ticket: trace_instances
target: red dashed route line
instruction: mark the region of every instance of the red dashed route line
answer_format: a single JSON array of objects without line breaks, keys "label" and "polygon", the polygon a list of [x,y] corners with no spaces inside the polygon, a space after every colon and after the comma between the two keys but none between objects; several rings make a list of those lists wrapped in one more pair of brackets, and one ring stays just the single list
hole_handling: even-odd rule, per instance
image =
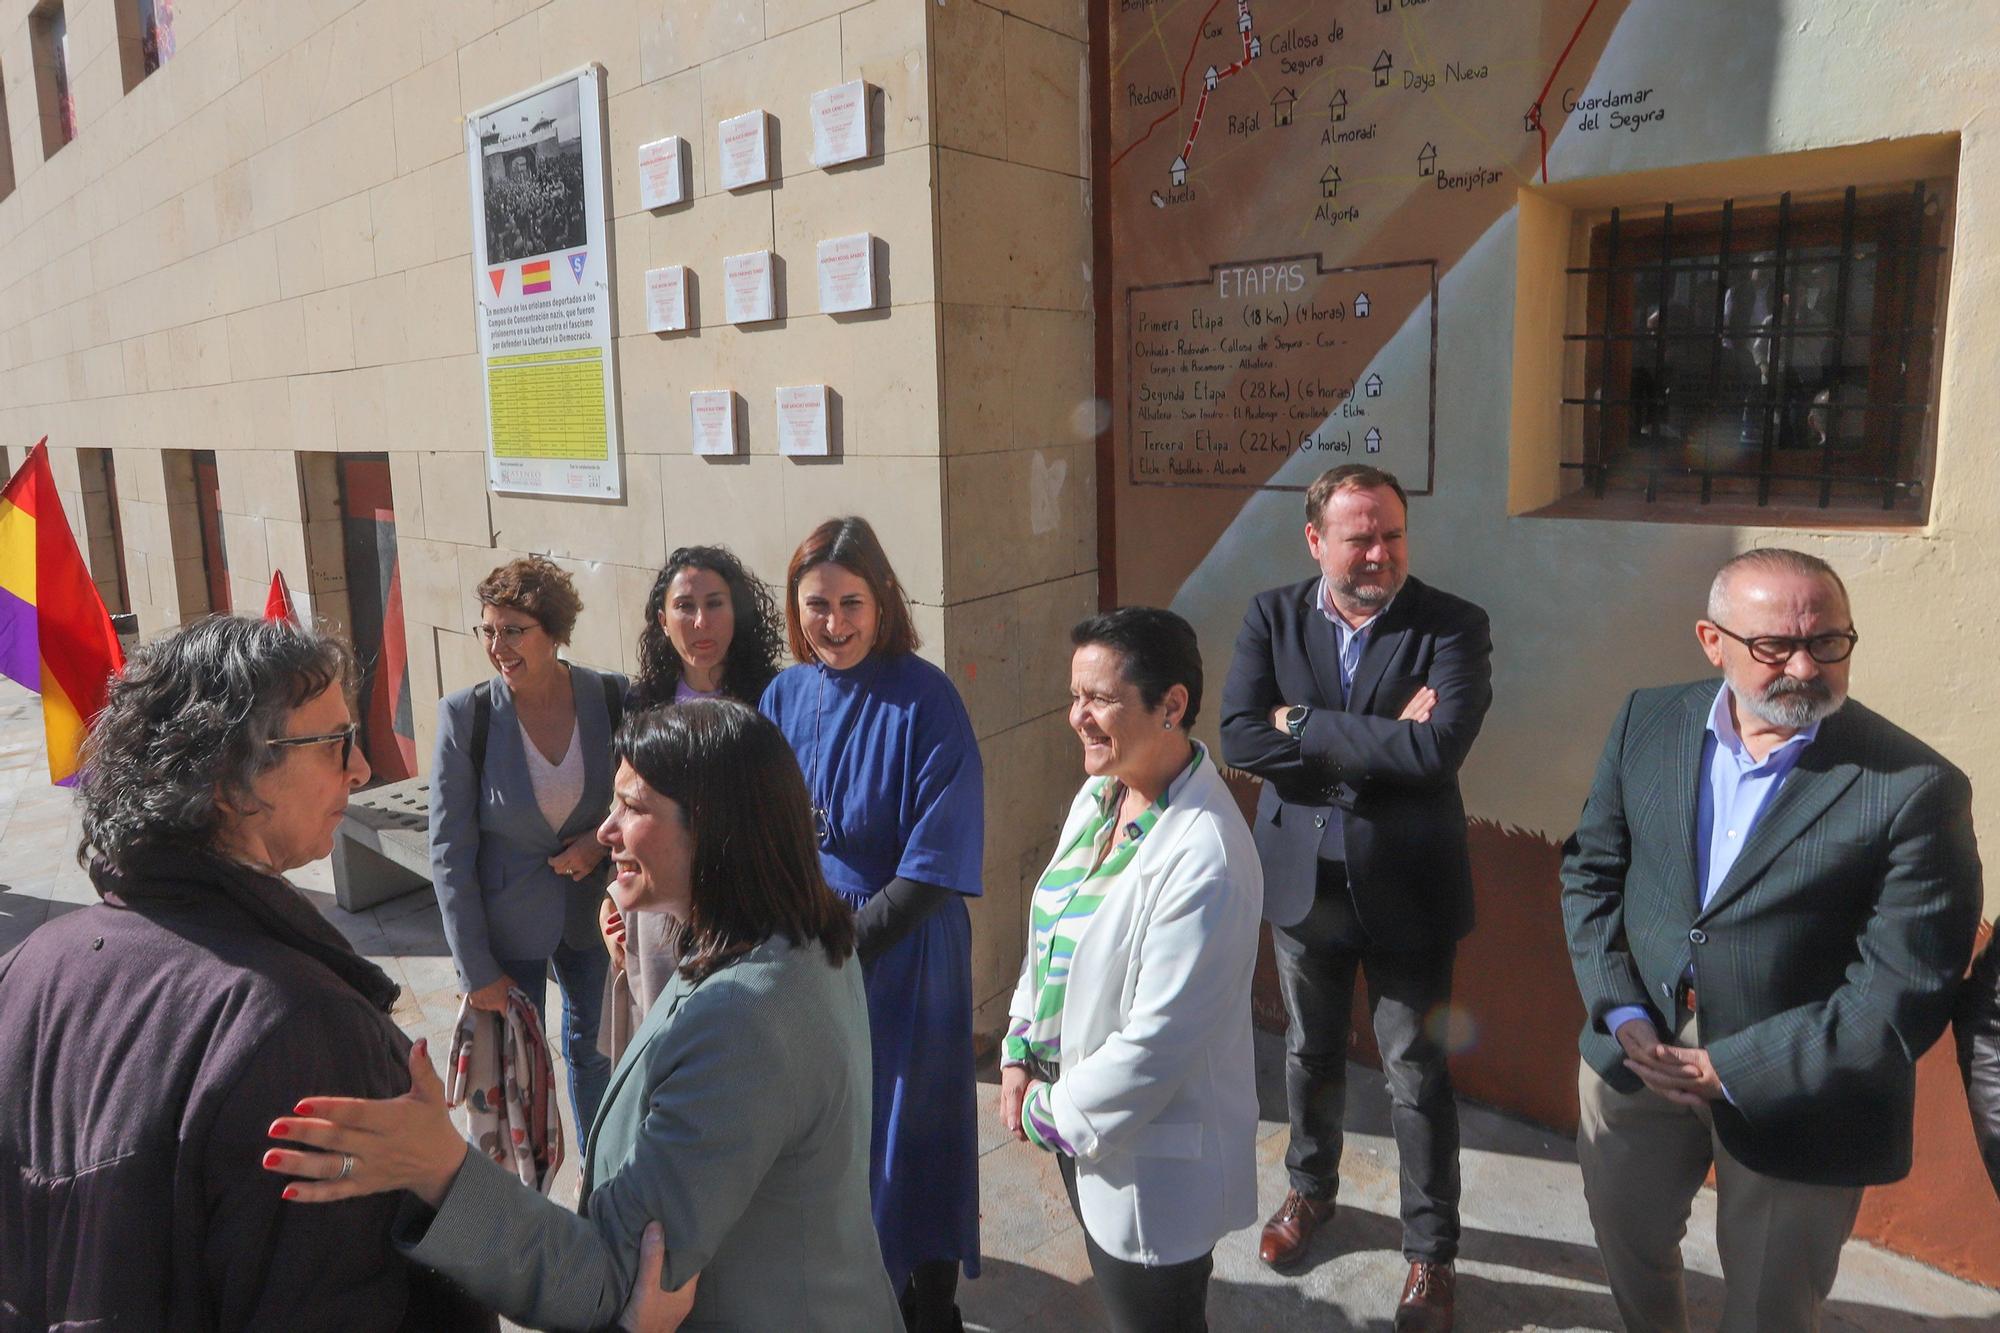
[{"label": "red dashed route line", "polygon": [[1548,183],[1548,133],[1544,123],[1542,109],[1547,96],[1563,64],[1567,59],[1588,23],[1600,0],[1592,0],[1550,73],[1543,87],[1531,106],[1529,114],[1540,139],[1541,178],[1544,184]]},{"label": "red dashed route line", "polygon": [[[1203,30],[1222,0],[1214,0],[1195,27],[1195,35],[1177,87],[1176,105],[1154,119],[1143,134],[1112,158],[1109,165],[1114,168],[1127,156],[1145,142],[1159,125],[1179,113],[1185,102],[1185,83],[1201,43]],[[1201,103],[1205,104],[1207,91],[1205,87]],[[1198,106],[1196,119],[1199,123],[1200,110]]]},{"label": "red dashed route line", "polygon": [[[1180,166],[1191,166],[1193,150],[1201,127],[1207,101],[1215,85],[1209,83],[1205,76],[1202,94],[1198,102],[1192,123],[1179,158]],[[1216,72],[1216,83],[1242,70],[1247,62],[1248,57]]]}]

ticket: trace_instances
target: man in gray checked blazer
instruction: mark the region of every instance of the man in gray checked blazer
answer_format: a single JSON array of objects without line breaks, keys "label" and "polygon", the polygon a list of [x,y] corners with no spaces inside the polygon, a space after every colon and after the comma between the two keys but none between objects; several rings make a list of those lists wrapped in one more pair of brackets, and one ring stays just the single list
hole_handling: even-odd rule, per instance
[{"label": "man in gray checked blazer", "polygon": [[1588,1014],[1581,1040],[1579,1155],[1594,1229],[1621,1316],[1631,1330],[1687,1328],[1679,1248],[1693,1196],[1714,1164],[1727,1331],[1814,1328],[1866,1185],[1897,1181],[1910,1171],[1916,1061],[1942,1033],[1974,939],[1982,896],[1966,776],[1915,738],[1846,697],[1849,657],[1858,639],[1841,579],[1818,558],[1769,547],[1737,556],[1718,573],[1696,635],[1724,679],[1635,692],[1616,720],[1564,864],[1562,904],[1574,969]]}]

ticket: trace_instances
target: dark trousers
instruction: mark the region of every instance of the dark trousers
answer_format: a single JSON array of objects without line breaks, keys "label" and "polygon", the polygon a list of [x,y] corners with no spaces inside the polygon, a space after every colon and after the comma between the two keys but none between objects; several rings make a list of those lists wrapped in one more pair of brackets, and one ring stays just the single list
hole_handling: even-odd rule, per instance
[{"label": "dark trousers", "polygon": [[1366,979],[1370,1014],[1392,1100],[1391,1123],[1399,1154],[1404,1255],[1412,1261],[1451,1262],[1456,1256],[1460,1232],[1459,1126],[1444,1042],[1456,945],[1420,952],[1380,952],[1367,945],[1351,903],[1344,865],[1323,861],[1314,907],[1302,922],[1272,930],[1281,987],[1288,1014],[1286,1077],[1291,1133],[1286,1159],[1291,1187],[1312,1198],[1333,1198],[1343,1145],[1345,1079],[1352,1003],[1357,972]]},{"label": "dark trousers", "polygon": [[[1098,1246],[1083,1226],[1087,1254],[1095,1282],[1106,1309],[1111,1333],[1207,1333],[1205,1303],[1213,1262],[1213,1252],[1177,1264],[1152,1267],[1112,1257]],[[1067,1155],[1058,1155],[1059,1166],[1072,1208],[1081,1224],[1082,1216],[1077,1194],[1075,1161]]]},{"label": "dark trousers", "polygon": [[550,959],[498,960],[504,972],[530,996],[547,1033],[546,987],[551,963],[562,993],[564,1012],[562,1051],[569,1070],[569,1084],[578,1153],[583,1154],[597,1110],[609,1083],[612,1062],[597,1049],[604,989],[609,966],[608,954],[601,945],[578,949],[560,941]]}]

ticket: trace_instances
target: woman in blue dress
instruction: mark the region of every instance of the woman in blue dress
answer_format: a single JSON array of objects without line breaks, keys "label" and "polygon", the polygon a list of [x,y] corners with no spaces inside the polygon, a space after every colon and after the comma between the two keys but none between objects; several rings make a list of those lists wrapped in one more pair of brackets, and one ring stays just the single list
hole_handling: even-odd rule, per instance
[{"label": "woman in blue dress", "polygon": [[761,708],[789,738],[808,782],[825,878],[856,913],[857,952],[864,970],[874,1054],[870,1195],[882,1252],[912,1333],[950,1333],[962,1327],[955,1300],[959,1271],[978,1276],[977,1136],[971,1023],[970,926],[964,898],[981,893],[984,775],[969,716],[947,675],[915,654],[919,642],[905,597],[869,523],[853,516],[824,522],[799,546],[788,567],[786,609],[789,646],[799,664],[779,674],[764,694]]}]

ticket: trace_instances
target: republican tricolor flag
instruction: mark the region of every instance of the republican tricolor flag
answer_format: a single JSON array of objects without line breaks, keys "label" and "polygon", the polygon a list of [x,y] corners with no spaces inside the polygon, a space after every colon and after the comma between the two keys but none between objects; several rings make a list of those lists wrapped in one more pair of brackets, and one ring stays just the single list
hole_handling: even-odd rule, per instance
[{"label": "republican tricolor flag", "polygon": [[36,445],[21,468],[0,492],[0,673],[42,696],[51,781],[68,786],[78,774],[79,754],[89,723],[105,705],[110,679],[124,668],[122,650],[103,603],[74,540],[57,497],[44,440]]},{"label": "republican tricolor flag", "polygon": [[522,266],[522,290],[524,294],[532,294],[548,292],[552,287],[551,268],[550,261],[542,260],[537,262],[527,263]]}]

